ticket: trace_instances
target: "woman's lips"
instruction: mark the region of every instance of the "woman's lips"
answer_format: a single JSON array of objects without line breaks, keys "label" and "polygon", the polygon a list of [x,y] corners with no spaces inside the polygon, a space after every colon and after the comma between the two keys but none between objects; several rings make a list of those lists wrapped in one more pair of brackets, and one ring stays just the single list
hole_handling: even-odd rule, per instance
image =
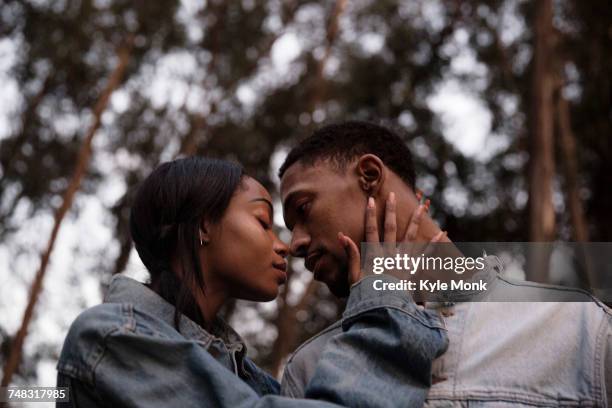
[{"label": "woman's lips", "polygon": [[283,284],[287,281],[288,277],[287,272],[287,264],[288,263],[285,262],[281,263],[273,264],[273,267],[279,272],[278,277],[279,284]]},{"label": "woman's lips", "polygon": [[279,270],[279,278],[278,280],[279,284],[283,284],[286,283],[288,277],[286,272],[281,270]]}]

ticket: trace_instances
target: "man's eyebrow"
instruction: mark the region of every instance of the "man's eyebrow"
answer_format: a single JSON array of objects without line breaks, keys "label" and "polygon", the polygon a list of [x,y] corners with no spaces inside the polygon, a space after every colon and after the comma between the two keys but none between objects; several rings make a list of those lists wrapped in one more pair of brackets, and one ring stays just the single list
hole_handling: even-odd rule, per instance
[{"label": "man's eyebrow", "polygon": [[293,230],[293,226],[291,224],[292,218],[289,210],[296,199],[302,192],[298,191],[294,191],[287,196],[283,203],[283,216],[285,223],[286,227],[291,231]]},{"label": "man's eyebrow", "polygon": [[268,199],[261,197],[250,200],[249,202],[259,202],[257,201],[265,202],[268,206],[270,210],[271,215],[273,216],[274,212],[273,208],[273,204]]},{"label": "man's eyebrow", "polygon": [[294,210],[294,203],[303,197],[308,197],[311,199],[316,195],[313,191],[304,189],[300,189],[292,192],[288,194],[283,203],[283,216],[286,225],[289,230],[293,230],[293,225],[291,225],[293,220]]},{"label": "man's eyebrow", "polygon": [[291,205],[295,201],[297,196],[303,193],[298,191],[294,191],[287,196],[283,203],[283,214],[287,214]]}]

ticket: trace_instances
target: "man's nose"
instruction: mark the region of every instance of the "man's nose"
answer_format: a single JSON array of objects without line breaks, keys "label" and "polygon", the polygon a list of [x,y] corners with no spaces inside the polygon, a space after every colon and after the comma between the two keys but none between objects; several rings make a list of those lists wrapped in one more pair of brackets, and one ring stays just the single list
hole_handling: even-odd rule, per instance
[{"label": "man's nose", "polygon": [[302,229],[294,226],[290,247],[290,252],[292,256],[304,258],[308,252],[308,248],[310,244],[310,236]]}]

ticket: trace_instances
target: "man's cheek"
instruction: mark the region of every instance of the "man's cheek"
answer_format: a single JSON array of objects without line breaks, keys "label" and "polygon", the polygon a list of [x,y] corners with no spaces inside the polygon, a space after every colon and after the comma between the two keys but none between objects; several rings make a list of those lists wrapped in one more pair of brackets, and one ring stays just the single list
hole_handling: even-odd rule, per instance
[{"label": "man's cheek", "polygon": [[334,262],[339,269],[345,269],[348,264],[348,257],[344,248],[338,242],[333,248],[331,252],[334,259]]}]

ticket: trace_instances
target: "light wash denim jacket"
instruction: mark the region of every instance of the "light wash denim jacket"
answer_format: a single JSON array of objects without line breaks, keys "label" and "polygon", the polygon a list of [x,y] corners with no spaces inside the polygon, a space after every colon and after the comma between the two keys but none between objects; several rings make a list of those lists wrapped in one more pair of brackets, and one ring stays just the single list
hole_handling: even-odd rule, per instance
[{"label": "light wash denim jacket", "polygon": [[[485,279],[489,284],[489,297],[478,302],[442,303],[427,303],[426,307],[443,318],[448,331],[449,347],[433,364],[433,384],[428,393],[425,407],[607,407],[612,397],[612,315],[610,309],[583,291],[528,282],[514,282],[500,276],[501,266],[495,257],[488,256]],[[289,359],[283,375],[281,394],[299,398],[303,396],[306,385],[314,373],[314,365],[326,344],[341,331],[339,321],[301,345]],[[522,300],[530,302],[507,302],[499,300]],[[545,301],[534,302],[537,298]]]},{"label": "light wash denim jacket", "polygon": [[178,332],[173,326],[174,307],[144,285],[127,277],[115,276],[112,281],[104,303],[84,311],[71,326],[58,362],[58,386],[70,386],[70,402],[57,406],[168,407],[326,407],[339,406],[396,407],[421,407],[431,383],[432,361],[446,349],[448,341],[440,319],[434,314],[420,310],[409,297],[374,291],[369,276],[353,286],[337,333],[319,353],[312,377],[304,391],[305,401],[278,396],[280,388],[277,381],[257,367],[246,355],[246,347],[236,332],[221,321],[216,322],[211,334],[183,315]]}]

